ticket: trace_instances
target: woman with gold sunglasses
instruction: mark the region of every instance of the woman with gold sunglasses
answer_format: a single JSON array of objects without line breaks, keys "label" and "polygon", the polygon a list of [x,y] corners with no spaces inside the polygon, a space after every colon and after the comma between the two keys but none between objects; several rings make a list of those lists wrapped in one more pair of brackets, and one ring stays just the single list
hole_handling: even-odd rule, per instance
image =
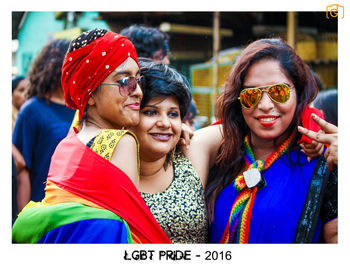
[{"label": "woman with gold sunglasses", "polygon": [[206,191],[210,221],[210,243],[298,243],[337,242],[337,179],[336,172],[327,170],[327,163],[322,155],[309,162],[299,145],[300,134],[297,130],[297,126],[305,126],[301,115],[316,96],[318,91],[310,70],[293,49],[280,39],[261,39],[250,44],[242,53],[232,70],[226,82],[224,91],[219,98],[218,103],[219,118],[222,122],[223,140],[216,163],[209,175]]}]

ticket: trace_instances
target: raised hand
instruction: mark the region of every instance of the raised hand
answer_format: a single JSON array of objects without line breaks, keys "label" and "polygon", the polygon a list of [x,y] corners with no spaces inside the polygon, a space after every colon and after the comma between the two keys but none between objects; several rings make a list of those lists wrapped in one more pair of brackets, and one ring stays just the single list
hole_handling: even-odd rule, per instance
[{"label": "raised hand", "polygon": [[312,119],[320,126],[324,133],[320,132],[315,132],[304,128],[300,126],[298,128],[299,132],[305,135],[315,141],[325,144],[328,147],[324,155],[327,161],[327,165],[330,170],[333,170],[334,165],[338,166],[338,127],[320,118],[314,114],[311,115]]}]

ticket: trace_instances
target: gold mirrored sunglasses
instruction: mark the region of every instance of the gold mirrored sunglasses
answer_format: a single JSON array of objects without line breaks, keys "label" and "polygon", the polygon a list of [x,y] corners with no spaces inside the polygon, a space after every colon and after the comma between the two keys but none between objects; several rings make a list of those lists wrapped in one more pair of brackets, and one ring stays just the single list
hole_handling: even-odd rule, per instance
[{"label": "gold mirrored sunglasses", "polygon": [[239,99],[242,106],[242,107],[247,108],[252,108],[256,106],[259,102],[261,100],[262,94],[265,90],[266,91],[271,100],[277,103],[282,104],[286,103],[289,100],[290,96],[291,88],[288,84],[282,83],[284,84],[277,84],[259,87],[251,88],[246,88],[241,91]]}]

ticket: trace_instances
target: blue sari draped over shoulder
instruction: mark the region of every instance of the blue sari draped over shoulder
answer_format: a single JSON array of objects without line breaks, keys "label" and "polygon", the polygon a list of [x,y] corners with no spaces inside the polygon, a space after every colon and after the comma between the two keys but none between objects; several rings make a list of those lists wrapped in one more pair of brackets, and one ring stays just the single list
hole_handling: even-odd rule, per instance
[{"label": "blue sari draped over shoulder", "polygon": [[[317,161],[317,158],[308,163],[306,155],[299,150],[293,150],[275,161],[269,168],[262,172],[266,182],[266,187],[259,190],[256,196],[250,224],[249,243],[293,243],[300,216],[302,212],[309,187],[311,178]],[[227,187],[223,189],[216,201],[214,213],[214,219],[210,229],[210,243],[219,243],[227,224],[230,213],[233,203],[238,195],[238,193],[231,182]],[[314,236],[313,242],[317,242],[320,236],[322,223],[319,218]]]}]

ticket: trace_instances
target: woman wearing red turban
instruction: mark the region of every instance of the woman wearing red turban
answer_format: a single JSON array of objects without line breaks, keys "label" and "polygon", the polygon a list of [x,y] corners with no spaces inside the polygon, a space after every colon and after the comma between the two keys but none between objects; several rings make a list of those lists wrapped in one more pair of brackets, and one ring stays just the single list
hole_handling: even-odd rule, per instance
[{"label": "woman wearing red turban", "polygon": [[106,30],[95,29],[84,33],[71,42],[62,69],[62,85],[68,107],[79,110],[80,125],[72,129],[68,135],[58,146],[53,156],[46,185],[45,197],[40,203],[30,202],[21,213],[13,227],[13,241],[19,243],[169,243],[170,241],[159,226],[138,191],[139,170],[138,141],[133,133],[124,129],[138,124],[140,104],[143,95],[138,83],[140,79],[139,66],[135,49],[131,42],[125,37]]}]

